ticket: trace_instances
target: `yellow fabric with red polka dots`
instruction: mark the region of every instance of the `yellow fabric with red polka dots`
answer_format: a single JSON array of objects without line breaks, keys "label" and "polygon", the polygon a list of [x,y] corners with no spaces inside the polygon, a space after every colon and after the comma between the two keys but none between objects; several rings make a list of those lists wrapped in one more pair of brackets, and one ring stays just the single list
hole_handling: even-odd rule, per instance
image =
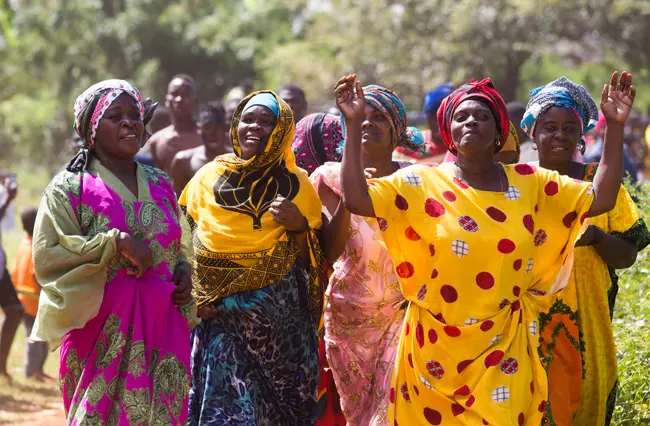
[{"label": "yellow fabric with red polka dots", "polygon": [[369,181],[369,191],[386,245],[394,261],[404,296],[410,301],[396,359],[389,412],[389,425],[540,425],[547,396],[546,374],[539,360],[536,318],[567,283],[572,264],[573,246],[593,198],[591,184],[570,179],[553,172],[528,165],[504,166],[509,188],[506,192],[477,191],[455,176],[453,164],[438,167],[414,166],[403,169],[388,177]]}]

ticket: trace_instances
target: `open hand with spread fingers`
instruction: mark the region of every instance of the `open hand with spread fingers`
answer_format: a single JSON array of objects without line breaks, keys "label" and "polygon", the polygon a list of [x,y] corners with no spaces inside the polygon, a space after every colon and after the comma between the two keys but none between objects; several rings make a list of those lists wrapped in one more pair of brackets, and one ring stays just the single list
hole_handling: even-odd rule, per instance
[{"label": "open hand with spread fingers", "polygon": [[628,118],[633,105],[636,94],[636,89],[633,85],[632,74],[625,71],[621,72],[619,81],[619,73],[617,71],[613,73],[609,83],[605,85],[601,94],[600,107],[603,114],[608,124],[624,124]]}]

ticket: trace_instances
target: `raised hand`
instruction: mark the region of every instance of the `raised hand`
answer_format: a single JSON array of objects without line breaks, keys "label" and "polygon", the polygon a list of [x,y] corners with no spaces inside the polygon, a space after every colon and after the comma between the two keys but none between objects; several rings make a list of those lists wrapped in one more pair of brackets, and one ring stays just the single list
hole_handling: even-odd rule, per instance
[{"label": "raised hand", "polygon": [[613,73],[609,84],[604,86],[601,96],[600,107],[605,118],[608,123],[624,124],[628,118],[633,105],[636,94],[636,88],[633,86],[632,75],[624,71],[621,73],[619,82],[619,74],[617,71]]},{"label": "raised hand", "polygon": [[336,104],[338,108],[343,115],[346,121],[361,120],[365,107],[365,100],[362,88],[360,82],[356,81],[356,74],[352,74],[341,78],[336,84],[335,89]]},{"label": "raised hand", "polygon": [[4,182],[4,186],[7,192],[8,200],[9,201],[11,201],[15,199],[17,195],[18,187],[17,182],[16,184],[15,178],[7,177]]}]

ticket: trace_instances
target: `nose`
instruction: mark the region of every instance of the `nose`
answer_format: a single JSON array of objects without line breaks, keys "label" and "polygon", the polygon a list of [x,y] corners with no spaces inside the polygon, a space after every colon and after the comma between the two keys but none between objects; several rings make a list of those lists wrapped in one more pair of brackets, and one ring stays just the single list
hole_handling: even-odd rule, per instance
[{"label": "nose", "polygon": [[476,124],[476,121],[474,116],[473,115],[469,115],[469,117],[465,120],[465,124],[468,126],[472,126]]},{"label": "nose", "polygon": [[364,119],[362,123],[362,128],[370,128],[374,126],[373,122],[369,119]]},{"label": "nose", "polygon": [[567,137],[567,133],[565,133],[562,129],[558,129],[555,133],[554,135],[555,139],[560,140],[565,140]]},{"label": "nose", "polygon": [[136,126],[137,124],[137,120],[135,120],[131,117],[129,116],[127,116],[122,119],[121,124],[127,127],[131,128]]},{"label": "nose", "polygon": [[257,130],[261,129],[261,125],[256,121],[254,121],[248,125],[249,129],[256,130]]}]

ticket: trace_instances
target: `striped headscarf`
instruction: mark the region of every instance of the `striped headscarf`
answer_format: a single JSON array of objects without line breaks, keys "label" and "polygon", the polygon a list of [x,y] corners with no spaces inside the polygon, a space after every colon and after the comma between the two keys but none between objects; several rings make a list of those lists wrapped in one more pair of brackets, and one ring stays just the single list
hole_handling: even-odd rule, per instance
[{"label": "striped headscarf", "polygon": [[507,140],[509,131],[509,121],[507,108],[505,103],[495,88],[491,79],[487,78],[478,82],[474,80],[467,84],[462,85],[450,95],[444,99],[437,113],[437,118],[442,138],[451,153],[457,156],[457,150],[451,135],[451,125],[453,113],[462,102],[468,100],[477,100],[485,102],[490,109],[495,119],[499,133],[499,144],[495,144],[494,149],[494,153],[499,152]]},{"label": "striped headscarf", "polygon": [[598,108],[594,100],[583,86],[576,84],[564,76],[544,86],[534,89],[530,92],[531,98],[528,103],[524,116],[521,122],[521,127],[529,137],[533,137],[534,132],[537,121],[547,110],[554,106],[563,107],[569,109],[580,119],[582,128],[582,136],[590,130],[594,128],[598,122]]},{"label": "striped headscarf", "polygon": [[[145,101],[136,87],[125,80],[111,79],[94,84],[77,97],[74,106],[74,115],[75,119],[73,127],[83,141],[81,149],[69,163],[67,170],[73,172],[78,172],[86,170],[89,164],[98,126],[104,114],[109,107],[121,94],[126,93],[136,101],[145,126],[153,115],[154,111],[158,104],[149,99]],[[143,144],[150,135],[145,132]]]},{"label": "striped headscarf", "polygon": [[[392,140],[393,148],[400,146],[418,152],[426,148],[422,132],[418,128],[408,126],[408,121],[404,104],[395,92],[378,85],[370,85],[363,88],[365,102],[384,115],[390,124],[391,128]],[[341,115],[341,122],[345,138],[345,120]],[[343,140],[337,151],[342,152]]]}]

